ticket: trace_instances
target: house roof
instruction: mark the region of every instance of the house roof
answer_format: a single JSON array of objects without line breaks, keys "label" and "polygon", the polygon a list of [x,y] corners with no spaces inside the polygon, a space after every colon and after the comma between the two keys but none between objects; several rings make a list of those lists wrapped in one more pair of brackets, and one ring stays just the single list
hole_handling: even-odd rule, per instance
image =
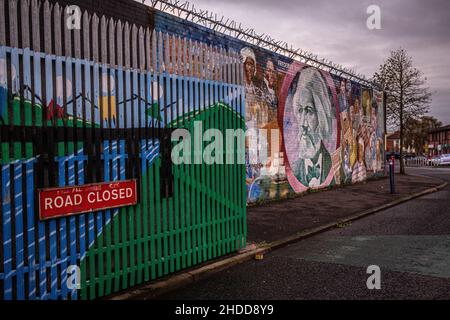
[{"label": "house roof", "polygon": [[440,127],[429,131],[429,133],[433,133],[445,131],[450,131],[450,125],[445,125],[447,126]]},{"label": "house roof", "polygon": [[398,131],[395,132],[387,135],[387,139],[391,139],[392,140],[396,139],[400,139],[400,132]]}]

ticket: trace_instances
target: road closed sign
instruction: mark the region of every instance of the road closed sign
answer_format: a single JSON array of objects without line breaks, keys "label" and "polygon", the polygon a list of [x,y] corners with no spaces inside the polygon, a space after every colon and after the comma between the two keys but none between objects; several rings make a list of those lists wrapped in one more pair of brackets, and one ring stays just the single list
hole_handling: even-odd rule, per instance
[{"label": "road closed sign", "polygon": [[39,190],[39,211],[40,219],[45,220],[60,217],[108,209],[134,205],[137,203],[137,187],[136,180],[121,181],[68,187],[44,189]]}]

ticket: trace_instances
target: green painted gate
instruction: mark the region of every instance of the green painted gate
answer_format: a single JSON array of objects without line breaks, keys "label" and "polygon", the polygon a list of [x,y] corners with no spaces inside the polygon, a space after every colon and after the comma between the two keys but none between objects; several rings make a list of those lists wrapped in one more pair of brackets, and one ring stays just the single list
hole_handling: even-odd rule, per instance
[{"label": "green painted gate", "polygon": [[[245,108],[242,64],[236,53],[197,42],[83,12],[83,31],[64,28],[65,8],[42,1],[1,0],[0,5],[0,20],[3,25],[5,13],[9,15],[9,25],[0,26],[0,128],[1,190],[0,299],[93,299],[109,295],[202,263],[238,250],[246,245],[246,213],[245,164],[237,161],[241,154],[237,147],[242,142],[237,136],[226,136],[226,129],[245,129]],[[44,221],[39,219],[37,189],[80,185],[137,179],[139,192],[138,205],[75,215]],[[233,161],[228,164],[173,164],[171,160],[176,141],[171,141],[172,133],[178,129],[184,129],[196,139],[211,129],[217,129],[224,135],[223,145],[233,142],[234,148],[214,151]],[[203,154],[211,141],[201,139],[200,149],[192,147],[190,163]],[[39,38],[24,34],[25,30],[44,39],[42,45]],[[19,16],[23,18],[16,21],[10,17]],[[201,124],[201,131],[195,130]]]}]

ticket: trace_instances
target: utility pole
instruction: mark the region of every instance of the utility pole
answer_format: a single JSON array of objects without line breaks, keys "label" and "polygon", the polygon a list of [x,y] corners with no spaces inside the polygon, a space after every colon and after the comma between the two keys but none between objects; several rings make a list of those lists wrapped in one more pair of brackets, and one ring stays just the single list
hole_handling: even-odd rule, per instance
[{"label": "utility pole", "polygon": [[[399,73],[400,89],[400,119],[400,174],[404,174],[405,173],[403,161],[403,142],[404,138],[403,134],[404,128],[404,121],[403,117],[404,105],[403,75],[403,60],[402,62],[401,60]],[[404,59],[403,54],[401,57],[402,60]]]}]

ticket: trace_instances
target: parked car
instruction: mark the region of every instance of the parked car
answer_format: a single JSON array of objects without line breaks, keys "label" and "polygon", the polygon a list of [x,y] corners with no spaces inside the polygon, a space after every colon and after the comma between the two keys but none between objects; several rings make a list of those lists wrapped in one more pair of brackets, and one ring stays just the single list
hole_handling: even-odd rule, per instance
[{"label": "parked car", "polygon": [[428,156],[427,159],[427,164],[429,167],[432,163],[432,159],[433,157],[432,156]]},{"label": "parked car", "polygon": [[439,165],[450,165],[450,154],[442,154],[439,159]]},{"label": "parked car", "polygon": [[428,160],[428,165],[431,166],[436,166],[440,164],[440,156],[432,156],[434,157],[429,157]]}]

